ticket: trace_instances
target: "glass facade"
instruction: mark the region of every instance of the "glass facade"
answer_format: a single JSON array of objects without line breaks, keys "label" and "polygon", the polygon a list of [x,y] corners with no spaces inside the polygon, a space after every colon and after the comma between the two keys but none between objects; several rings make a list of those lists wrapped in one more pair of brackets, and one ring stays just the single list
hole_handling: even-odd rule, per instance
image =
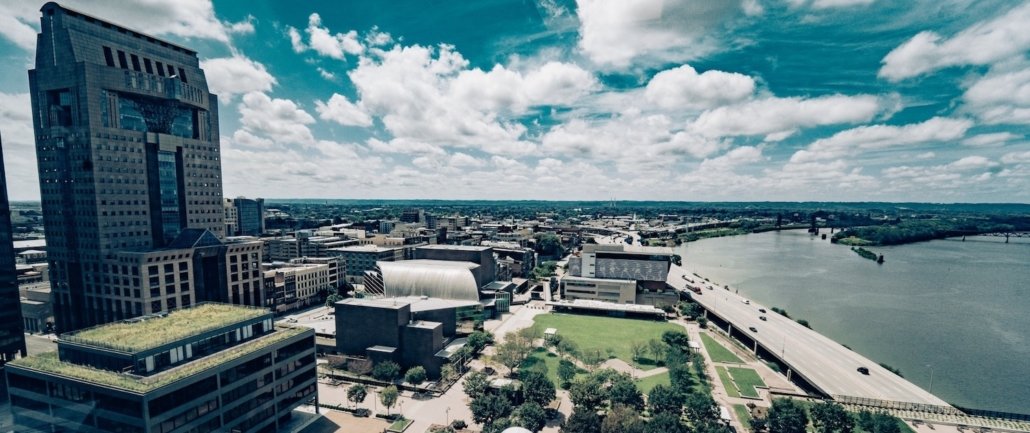
[{"label": "glass facade", "polygon": [[166,242],[170,242],[182,231],[177,156],[174,152],[159,151],[158,156],[158,165],[162,231]]}]

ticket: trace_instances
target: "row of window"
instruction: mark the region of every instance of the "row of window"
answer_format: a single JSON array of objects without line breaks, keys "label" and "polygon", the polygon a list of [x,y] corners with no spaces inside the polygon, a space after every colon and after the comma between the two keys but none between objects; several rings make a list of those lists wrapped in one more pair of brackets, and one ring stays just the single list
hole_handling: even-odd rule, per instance
[{"label": "row of window", "polygon": [[[128,59],[125,52],[121,50],[117,50],[117,67],[128,70],[131,61],[132,70],[139,72],[144,70],[149,74],[156,74],[162,77],[177,77],[184,83],[188,83],[187,75],[182,67],[177,68],[170,63],[166,64],[159,61],[151,61],[151,59],[144,57],[140,63],[141,58],[135,54],[129,53]],[[103,45],[102,49],[106,64],[110,67],[116,67],[114,51],[109,47]]]}]

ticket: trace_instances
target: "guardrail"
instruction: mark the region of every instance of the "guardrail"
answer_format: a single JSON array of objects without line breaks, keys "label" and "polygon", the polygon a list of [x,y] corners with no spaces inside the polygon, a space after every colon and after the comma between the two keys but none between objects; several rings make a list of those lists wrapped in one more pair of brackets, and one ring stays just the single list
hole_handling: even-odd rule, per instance
[{"label": "guardrail", "polygon": [[833,395],[832,398],[836,401],[843,404],[850,404],[881,409],[904,410],[939,414],[960,415],[966,415],[966,413],[952,406],[895,401],[861,397],[838,395]]}]

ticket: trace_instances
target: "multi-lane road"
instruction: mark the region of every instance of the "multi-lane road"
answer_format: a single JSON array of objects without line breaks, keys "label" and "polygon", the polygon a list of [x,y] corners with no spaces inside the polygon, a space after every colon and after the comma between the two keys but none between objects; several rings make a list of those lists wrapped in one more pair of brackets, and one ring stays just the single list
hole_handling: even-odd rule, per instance
[{"label": "multi-lane road", "polygon": [[[703,285],[702,294],[692,297],[704,308],[728,322],[737,330],[748,335],[762,347],[790,366],[793,374],[799,374],[809,383],[831,397],[843,396],[922,404],[947,406],[946,402],[880,366],[875,362],[855,352],[828,338],[735,293],[713,285],[714,289],[708,290],[709,284],[678,266],[672,266],[668,280],[669,284],[679,289],[686,289],[687,282],[683,276]],[[868,368],[869,375],[858,372],[859,367]],[[855,326],[877,326],[874,324],[855,324]],[[759,309],[765,309],[768,313],[761,313]],[[767,320],[761,320],[759,316],[765,316]],[[758,331],[750,331],[752,326]]]}]

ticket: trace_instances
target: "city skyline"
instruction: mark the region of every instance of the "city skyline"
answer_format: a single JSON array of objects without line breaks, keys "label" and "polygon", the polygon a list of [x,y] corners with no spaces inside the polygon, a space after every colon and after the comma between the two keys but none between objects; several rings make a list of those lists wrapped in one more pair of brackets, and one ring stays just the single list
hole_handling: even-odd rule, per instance
[{"label": "city skyline", "polygon": [[[213,93],[219,94],[224,196],[342,198],[740,200],[843,200],[981,202],[1030,202],[1030,145],[1027,141],[1030,38],[1017,29],[1030,18],[1030,4],[1019,2],[918,2],[901,6],[881,1],[747,1],[706,6],[656,1],[619,2],[621,9],[605,2],[501,2],[424,9],[410,4],[384,10],[368,4],[292,6],[197,0],[162,6],[119,7],[113,2],[90,2],[90,12],[196,48]],[[26,70],[34,56],[40,4],[0,5],[10,24],[0,31],[0,54],[9,60],[0,70],[0,126],[5,134],[11,199],[39,199]],[[79,0],[64,5],[83,8]]]}]

